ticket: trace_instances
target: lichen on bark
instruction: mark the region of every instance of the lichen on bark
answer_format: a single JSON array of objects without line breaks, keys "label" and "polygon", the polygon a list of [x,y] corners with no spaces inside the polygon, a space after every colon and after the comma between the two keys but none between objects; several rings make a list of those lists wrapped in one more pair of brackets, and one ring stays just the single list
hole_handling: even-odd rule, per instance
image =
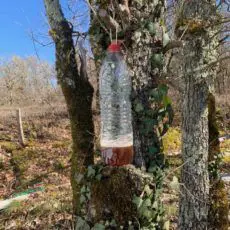
[{"label": "lichen on bark", "polygon": [[182,136],[182,155],[184,163],[182,168],[181,183],[180,211],[179,218],[179,228],[187,230],[190,229],[208,229],[209,193],[209,179],[208,166],[209,144],[209,128],[208,124],[209,120],[209,110],[208,106],[209,94],[212,89],[217,69],[217,66],[212,66],[212,68],[208,68],[211,63],[217,61],[218,55],[217,50],[218,42],[214,35],[217,30],[216,24],[218,17],[216,10],[215,1],[197,0],[190,1],[181,1],[182,6],[181,13],[178,17],[178,25],[176,31],[178,38],[183,32],[180,27],[181,21],[188,30],[184,30],[183,42],[184,42],[183,54],[184,60],[182,64],[183,76],[182,76],[185,87],[183,94],[183,102],[182,111],[183,115],[182,128],[183,132]]},{"label": "lichen on bark", "polygon": [[[111,3],[99,1],[96,2],[96,6],[92,4],[95,10],[102,8],[106,10],[114,16],[115,20],[119,23],[121,30],[118,34],[118,39],[121,39],[125,48],[125,54],[127,63],[130,69],[130,76],[132,79],[133,94],[132,92],[133,117],[134,143],[135,154],[134,164],[139,167],[149,168],[154,161],[149,160],[149,148],[156,147],[156,153],[159,154],[159,159],[163,159],[162,151],[163,147],[159,133],[159,124],[163,119],[159,122],[158,112],[161,108],[162,102],[158,102],[153,100],[149,100],[154,89],[157,91],[164,62],[163,47],[163,36],[165,28],[164,29],[163,21],[165,9],[165,0],[160,0],[158,1],[133,1],[129,2],[129,10],[130,16],[129,23],[124,27],[123,19],[120,15],[115,3],[115,10],[111,13],[110,10],[112,7]],[[111,30],[111,34],[104,30],[106,26],[101,19],[92,12],[92,23],[90,31],[91,37],[91,41],[95,57],[99,57],[99,64],[110,42],[110,35],[112,35],[114,39],[115,37],[116,30]],[[153,120],[152,125],[152,133],[147,135],[140,131],[146,124],[143,120]],[[135,110],[136,104],[141,104],[144,111],[149,111],[145,115],[140,113]],[[172,111],[169,104],[164,115],[162,113],[162,117],[172,116]],[[159,161],[158,167],[164,166],[164,160]],[[97,56],[102,53],[101,57]],[[168,119],[170,122],[172,119]]]},{"label": "lichen on bark", "polygon": [[[109,28],[98,13],[102,9],[107,11],[103,13],[113,17],[119,25],[117,36],[119,40],[122,40],[124,57],[129,67],[132,80],[132,93],[131,97],[133,110],[134,150],[135,154],[134,165],[140,168],[149,170],[154,180],[155,188],[159,190],[157,194],[153,193],[152,201],[156,201],[157,211],[147,210],[146,214],[153,216],[152,223],[142,222],[140,216],[136,216],[141,223],[141,228],[156,224],[160,230],[162,226],[154,216],[159,214],[159,222],[163,220],[160,218],[164,215],[163,210],[159,211],[161,206],[160,192],[162,188],[162,182],[165,164],[161,137],[167,131],[168,125],[172,120],[172,110],[169,99],[167,96],[167,86],[160,84],[160,78],[164,63],[164,56],[163,51],[164,47],[163,36],[165,31],[164,24],[165,0],[153,1],[129,1],[129,17],[125,18],[121,17],[119,10],[115,2],[122,4],[123,1],[99,1],[91,1],[92,13],[92,21],[90,31],[91,43],[97,67],[99,70],[101,61],[110,42],[110,36],[115,39],[116,31],[113,26]],[[102,201],[101,206],[105,205],[112,206],[111,200],[105,200],[99,195],[102,193],[97,193]],[[133,195],[139,193],[133,185]],[[121,215],[117,217],[121,222],[123,212],[120,210]],[[110,196],[115,193],[105,195]],[[130,205],[125,205],[132,209]],[[117,184],[118,189],[120,184]],[[98,190],[100,185],[98,183]],[[109,185],[113,188],[112,184]],[[130,201],[130,198],[126,200]]]}]

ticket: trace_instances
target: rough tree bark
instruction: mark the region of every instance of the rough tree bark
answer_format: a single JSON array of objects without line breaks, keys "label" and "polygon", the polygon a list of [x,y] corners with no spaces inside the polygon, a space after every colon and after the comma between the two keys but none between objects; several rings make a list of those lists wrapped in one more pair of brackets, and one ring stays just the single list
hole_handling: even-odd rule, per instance
[{"label": "rough tree bark", "polygon": [[72,177],[71,181],[73,190],[73,202],[75,213],[77,214],[80,208],[79,197],[79,191],[78,178],[84,171],[86,166],[93,163],[93,148],[94,128],[92,118],[92,112],[91,108],[93,93],[93,89],[88,80],[85,76],[81,76],[78,71],[78,65],[77,65],[75,49],[72,36],[73,31],[70,25],[65,18],[60,5],[59,0],[44,0],[48,20],[51,28],[49,32],[55,42],[56,54],[56,67],[58,82],[61,86],[67,105],[70,118],[73,143],[73,151],[71,160],[72,164]]},{"label": "rough tree bark", "polygon": [[[151,162],[159,160],[159,156],[161,151],[162,145],[157,129],[154,129],[154,125],[157,126],[157,122],[154,124],[154,119],[156,122],[158,118],[154,111],[157,113],[157,103],[152,103],[154,102],[148,99],[151,97],[151,92],[158,87],[161,68],[163,66],[162,43],[163,27],[160,27],[160,21],[163,20],[165,11],[165,1],[159,0],[161,1],[152,1],[152,4],[143,0],[141,4],[134,0],[130,6],[131,19],[130,24],[133,30],[130,38],[126,37],[126,42],[128,49],[127,58],[127,62],[131,70],[131,75],[133,86],[133,95],[132,99],[133,109],[133,119],[134,141],[135,155],[134,164],[139,167],[146,167],[147,169],[152,166]],[[152,121],[153,123],[149,126],[155,131],[150,135],[146,135],[143,133],[143,129],[148,129],[148,122]],[[155,31],[150,31],[149,28],[144,28],[146,24],[150,23],[155,21],[159,27],[156,26]],[[162,55],[162,59],[158,65],[153,64],[154,54]],[[150,155],[148,150],[155,147],[156,151],[154,155],[154,160]],[[158,167],[163,167],[165,161],[159,161]],[[143,111],[148,112],[149,110],[150,114],[146,115],[147,114],[140,115]],[[143,106],[142,110],[135,107],[140,104]],[[151,115],[151,108],[153,113]]]},{"label": "rough tree bark", "polygon": [[[92,21],[90,31],[91,39],[91,43],[97,64],[97,68],[100,68],[100,62],[110,42],[110,35],[115,39],[117,30],[117,38],[122,41],[125,55],[125,59],[130,69],[130,75],[133,85],[132,95],[134,142],[135,158],[134,165],[141,168],[145,168],[152,173],[153,184],[150,187],[152,197],[148,202],[153,202],[157,206],[156,210],[147,209],[144,217],[133,203],[133,197],[146,196],[142,182],[145,180],[146,173],[135,168],[131,166],[114,169],[110,169],[111,173],[105,178],[103,175],[101,183],[93,183],[91,195],[90,206],[96,208],[96,215],[85,218],[94,222],[105,218],[115,219],[118,224],[127,226],[129,221],[139,222],[140,228],[153,229],[163,229],[164,220],[163,215],[160,196],[161,194],[162,179],[164,164],[164,157],[162,150],[161,136],[167,129],[165,125],[159,126],[166,121],[172,120],[167,118],[170,106],[168,106],[166,94],[168,88],[164,86],[160,87],[160,78],[164,63],[164,54],[167,42],[163,38],[165,34],[164,20],[165,4],[165,0],[151,1],[106,1],[99,0],[95,1],[89,1],[92,12]],[[164,104],[162,98],[166,99]]]},{"label": "rough tree bark", "polygon": [[[131,166],[116,168],[106,167],[99,170],[100,165],[91,166],[84,174],[84,167],[93,163],[92,149],[93,145],[93,130],[91,106],[93,92],[88,80],[79,74],[75,54],[72,37],[72,30],[62,13],[58,0],[44,0],[47,14],[51,28],[50,33],[56,45],[56,68],[59,82],[61,86],[67,103],[71,121],[73,144],[72,167],[72,182],[75,213],[78,219],[76,229],[89,229],[101,221],[105,223],[109,220],[115,219],[118,226],[125,224],[128,229],[129,221],[128,216],[137,225],[146,226],[150,229],[163,229],[164,221],[161,201],[159,197],[162,192],[156,190],[162,186],[162,169],[164,165],[164,159],[161,146],[161,136],[166,130],[168,126],[159,127],[167,115],[169,101],[166,97],[167,89],[163,87],[159,88],[158,79],[163,68],[165,41],[165,30],[163,23],[165,4],[165,0],[151,1],[130,1],[128,6],[128,1],[116,1],[113,6],[111,0],[108,8],[108,1],[96,1],[97,6],[93,11],[97,11],[95,17],[96,19],[100,18],[98,27],[94,25],[94,30],[102,30],[109,22],[114,33],[115,26],[124,40],[124,46],[128,48],[127,61],[130,67],[133,81],[133,95],[132,95],[134,115],[133,123],[134,129],[135,164],[139,167],[143,166],[149,168],[155,177],[150,176],[144,172]],[[100,46],[104,48],[95,54],[101,53],[106,49],[109,42],[109,34],[100,31],[93,33],[95,39],[99,34]],[[136,194],[137,200],[146,199],[141,211],[133,203]],[[116,21],[111,16],[117,9]],[[119,200],[119,206],[115,203]],[[110,19],[105,21],[103,18]]]},{"label": "rough tree bark", "polygon": [[[165,0],[157,1],[113,1],[115,2],[96,1],[96,7],[94,9],[91,31],[92,38],[91,41],[96,58],[105,51],[109,43],[109,28],[111,28],[111,33],[115,39],[116,27],[118,32],[118,39],[122,40],[125,48],[126,60],[130,69],[130,77],[132,78],[133,86],[132,99],[133,113],[134,147],[135,156],[134,160],[134,164],[139,167],[150,168],[153,161],[159,167],[163,166],[165,160],[160,161],[162,145],[160,136],[157,129],[159,119],[158,115],[159,105],[153,96],[158,94],[157,89],[159,85],[159,78],[163,65],[164,47],[163,43],[164,27],[163,25],[165,9]],[[108,21],[104,23],[105,19],[110,15],[115,15],[115,22],[108,27]],[[149,128],[153,130],[151,135],[146,135],[145,130]],[[149,154],[149,149],[155,150],[155,154]],[[102,14],[96,13],[102,11],[107,13]],[[92,6],[94,6],[95,2],[91,0]],[[168,116],[164,114],[161,117]]]},{"label": "rough tree bark", "polygon": [[183,133],[183,145],[182,152],[184,165],[182,170],[181,181],[182,185],[181,189],[182,193],[180,201],[180,214],[179,225],[180,229],[206,229],[207,222],[208,206],[209,185],[208,172],[208,138],[207,99],[208,89],[207,84],[202,83],[194,85],[192,77],[191,75],[187,80],[186,95],[184,95],[183,108],[183,127],[182,125]]},{"label": "rough tree bark", "polygon": [[216,12],[215,1],[197,0],[181,1],[181,11],[177,22],[176,31],[178,38],[186,30],[183,37],[184,45],[183,54],[184,60],[182,64],[183,80],[185,87],[184,91],[182,111],[183,115],[182,128],[183,132],[182,141],[182,155],[184,163],[181,176],[181,192],[179,212],[179,229],[183,230],[196,229],[208,229],[209,192],[208,158],[209,148],[208,110],[208,98],[213,79],[216,74],[216,66],[212,66],[212,68],[208,68],[211,63],[217,61],[217,51],[215,47],[217,46],[217,39],[210,39],[216,31],[215,22],[216,24]]}]

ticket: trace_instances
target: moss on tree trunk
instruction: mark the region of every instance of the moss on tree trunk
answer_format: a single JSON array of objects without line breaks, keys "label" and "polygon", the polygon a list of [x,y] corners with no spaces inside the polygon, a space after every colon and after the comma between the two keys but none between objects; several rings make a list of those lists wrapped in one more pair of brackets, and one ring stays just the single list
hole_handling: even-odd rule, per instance
[{"label": "moss on tree trunk", "polygon": [[216,109],[215,96],[210,93],[208,103],[209,113],[208,117],[209,133],[209,167],[210,189],[210,193],[209,200],[210,202],[208,218],[209,225],[208,229],[228,230],[228,218],[229,206],[227,192],[224,183],[221,179],[219,174],[220,172],[220,164],[222,159],[220,147],[219,134],[218,125],[216,115]]},{"label": "moss on tree trunk", "polygon": [[86,77],[79,74],[77,65],[75,49],[72,37],[72,29],[64,16],[60,5],[59,0],[44,0],[47,15],[51,29],[49,32],[54,41],[56,50],[56,64],[57,78],[65,98],[70,118],[73,144],[73,150],[71,159],[72,167],[72,179],[71,179],[73,191],[73,204],[75,213],[78,213],[80,208],[79,201],[79,187],[77,178],[84,173],[86,165],[93,164],[93,150],[94,128],[92,118],[92,112],[91,108],[93,95],[93,89]]}]

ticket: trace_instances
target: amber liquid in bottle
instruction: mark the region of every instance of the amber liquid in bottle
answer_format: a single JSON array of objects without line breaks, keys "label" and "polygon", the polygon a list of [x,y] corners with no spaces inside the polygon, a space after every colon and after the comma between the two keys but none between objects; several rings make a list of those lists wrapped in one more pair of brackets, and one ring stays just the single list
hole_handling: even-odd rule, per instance
[{"label": "amber liquid in bottle", "polygon": [[132,88],[132,84],[128,69],[121,51],[120,43],[113,41],[108,48],[106,56],[102,64],[100,74],[99,83],[100,99],[101,121],[101,133],[100,140],[102,156],[105,164],[112,166],[119,166],[131,164],[133,159],[133,142],[132,119],[132,111],[130,97]]},{"label": "amber liquid in bottle", "polygon": [[102,156],[106,164],[112,166],[120,166],[130,164],[132,164],[133,158],[133,146],[129,146],[125,147],[103,147],[101,148],[102,152]]}]

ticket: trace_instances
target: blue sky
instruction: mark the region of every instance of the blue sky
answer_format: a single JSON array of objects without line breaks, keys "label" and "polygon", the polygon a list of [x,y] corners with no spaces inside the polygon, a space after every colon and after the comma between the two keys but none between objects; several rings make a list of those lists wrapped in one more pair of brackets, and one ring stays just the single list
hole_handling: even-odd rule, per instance
[{"label": "blue sky", "polygon": [[[22,57],[33,56],[37,53],[42,60],[46,60],[51,63],[54,63],[55,59],[55,54],[54,45],[51,45],[44,47],[36,43],[36,51],[35,50],[33,42],[31,36],[31,30],[34,34],[36,39],[46,44],[52,41],[48,36],[48,27],[47,20],[45,16],[45,11],[44,7],[43,0],[1,0],[0,17],[0,59],[5,58],[7,59],[14,55],[17,55]],[[71,7],[75,14],[86,15],[81,18],[77,18],[79,25],[75,30],[86,31],[89,25],[89,17],[86,12],[87,8],[83,0],[75,0],[75,4]],[[67,4],[68,0],[60,0],[62,5],[63,10],[67,18],[71,18],[71,13],[67,8]]]},{"label": "blue sky", "polygon": [[[7,59],[14,55],[24,57],[36,55],[36,53],[33,42],[31,36],[31,31],[40,42],[49,43],[51,41],[47,35],[48,29],[47,20],[45,16],[45,11],[44,7],[43,0],[1,0],[0,17],[0,58],[5,58]],[[51,63],[54,63],[55,59],[55,54],[54,47],[55,46],[51,45],[44,47],[36,43],[36,49],[39,56],[41,60],[46,60]],[[85,12],[85,8],[83,5],[82,0],[78,0],[76,7],[78,8],[78,12]],[[66,6],[67,0],[61,0],[62,5],[65,13],[68,17],[71,16],[67,11],[67,7]],[[88,24],[86,18],[84,18],[85,23],[79,28],[86,31]]]}]

